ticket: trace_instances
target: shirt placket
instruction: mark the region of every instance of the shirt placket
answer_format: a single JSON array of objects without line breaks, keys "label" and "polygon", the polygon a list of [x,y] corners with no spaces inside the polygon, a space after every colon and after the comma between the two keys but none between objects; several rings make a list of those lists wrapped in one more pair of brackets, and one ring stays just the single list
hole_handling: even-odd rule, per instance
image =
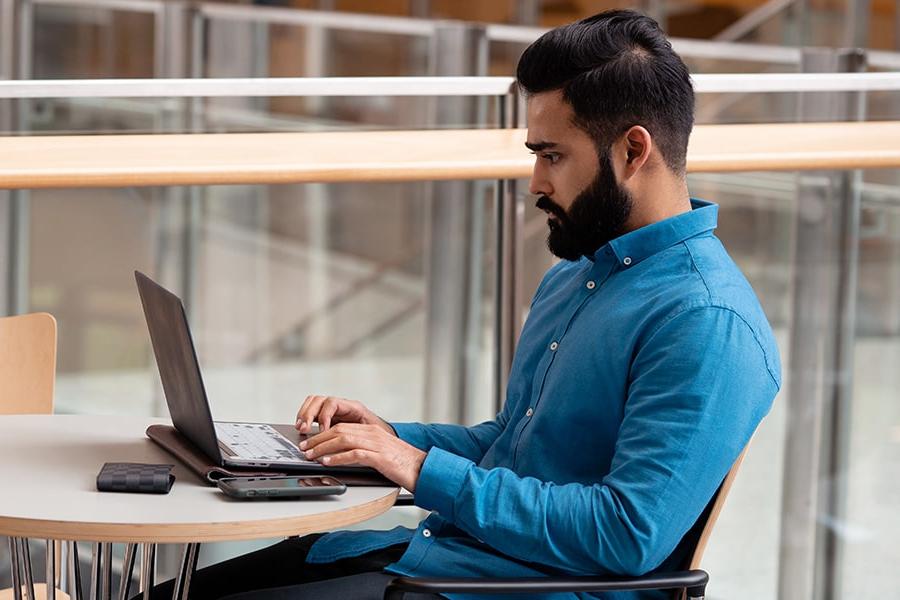
[{"label": "shirt placket", "polygon": [[[553,337],[546,350],[549,354],[542,362],[543,363],[540,386],[536,395],[531,399],[525,412],[518,423],[513,446],[513,468],[517,465],[520,441],[525,429],[531,421],[543,395],[546,379],[560,345],[563,341],[571,325],[582,309],[595,295],[609,279],[617,269],[616,262],[608,261],[608,267],[604,270],[602,265],[595,265],[585,277],[581,284],[580,300],[575,303],[570,313],[561,326],[556,328]],[[596,276],[598,271],[603,272],[602,276]]]}]

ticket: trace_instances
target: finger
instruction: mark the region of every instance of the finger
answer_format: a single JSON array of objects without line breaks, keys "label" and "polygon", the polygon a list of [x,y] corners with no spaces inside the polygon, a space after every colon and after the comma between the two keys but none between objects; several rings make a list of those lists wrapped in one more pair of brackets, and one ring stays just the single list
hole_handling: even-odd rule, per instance
[{"label": "finger", "polygon": [[315,396],[310,395],[306,397],[306,398],[297,412],[295,419],[295,427],[299,427],[303,420],[303,416],[307,408]]},{"label": "finger", "polygon": [[372,467],[377,469],[380,463],[377,453],[366,450],[358,449],[354,449],[343,452],[326,456],[321,459],[322,464],[331,466],[346,465],[359,465]]},{"label": "finger", "polygon": [[301,414],[301,422],[298,429],[301,433],[306,433],[310,431],[312,422],[317,419],[320,408],[326,397],[317,395],[312,397],[310,401]]},{"label": "finger", "polygon": [[307,396],[306,398],[300,406],[300,408],[297,412],[297,415],[294,419],[294,427],[300,430],[300,426],[304,421],[304,417],[309,409],[309,405],[311,404],[316,397],[314,396]]},{"label": "finger", "polygon": [[373,440],[356,436],[350,436],[345,435],[332,438],[320,444],[313,448],[308,448],[305,452],[306,459],[317,459],[325,456],[355,449],[359,449],[373,451],[378,451],[379,447]]},{"label": "finger", "polygon": [[[348,423],[339,423],[325,432],[321,432],[302,441],[299,446],[301,450],[306,450],[317,448],[323,444],[343,439],[343,443],[353,443],[348,441],[358,438],[371,437],[370,426]],[[317,449],[317,454],[321,456],[323,452]]]},{"label": "finger", "polygon": [[330,427],[332,418],[338,409],[339,401],[329,396],[324,402],[317,418],[320,426],[320,431],[327,431]]},{"label": "finger", "polygon": [[313,395],[308,395],[298,411],[295,420],[298,427],[305,421],[310,406],[317,396]]}]

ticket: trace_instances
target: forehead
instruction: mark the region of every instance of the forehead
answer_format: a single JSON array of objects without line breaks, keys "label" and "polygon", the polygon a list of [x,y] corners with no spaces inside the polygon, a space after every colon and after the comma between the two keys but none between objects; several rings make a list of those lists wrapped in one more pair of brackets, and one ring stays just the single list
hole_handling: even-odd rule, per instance
[{"label": "forehead", "polygon": [[573,123],[574,112],[572,108],[563,98],[561,89],[540,93],[529,96],[527,102],[528,132],[528,143],[549,142],[560,143],[578,140],[585,141],[590,141],[589,135]]}]

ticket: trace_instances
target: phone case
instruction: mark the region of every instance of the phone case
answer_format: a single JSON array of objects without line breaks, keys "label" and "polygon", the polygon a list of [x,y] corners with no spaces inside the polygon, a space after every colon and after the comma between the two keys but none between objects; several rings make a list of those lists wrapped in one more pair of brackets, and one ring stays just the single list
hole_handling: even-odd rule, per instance
[{"label": "phone case", "polygon": [[[346,490],[346,485],[286,488],[266,487],[266,478],[259,478],[259,487],[247,489],[230,486],[231,482],[247,480],[249,478],[222,478],[217,481],[217,485],[222,492],[231,497],[243,499],[288,498],[296,498],[343,494]],[[303,476],[291,476],[290,479],[298,478]]]}]

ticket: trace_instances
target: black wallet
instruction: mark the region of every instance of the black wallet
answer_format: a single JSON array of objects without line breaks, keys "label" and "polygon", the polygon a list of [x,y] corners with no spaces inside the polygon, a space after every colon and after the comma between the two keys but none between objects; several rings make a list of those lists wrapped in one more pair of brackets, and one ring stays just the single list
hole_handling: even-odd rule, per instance
[{"label": "black wallet", "polygon": [[173,465],[161,464],[129,463],[113,463],[109,462],[104,464],[98,475],[96,484],[99,491],[110,492],[149,493],[165,494],[169,492],[175,480],[175,476],[171,472]]}]

